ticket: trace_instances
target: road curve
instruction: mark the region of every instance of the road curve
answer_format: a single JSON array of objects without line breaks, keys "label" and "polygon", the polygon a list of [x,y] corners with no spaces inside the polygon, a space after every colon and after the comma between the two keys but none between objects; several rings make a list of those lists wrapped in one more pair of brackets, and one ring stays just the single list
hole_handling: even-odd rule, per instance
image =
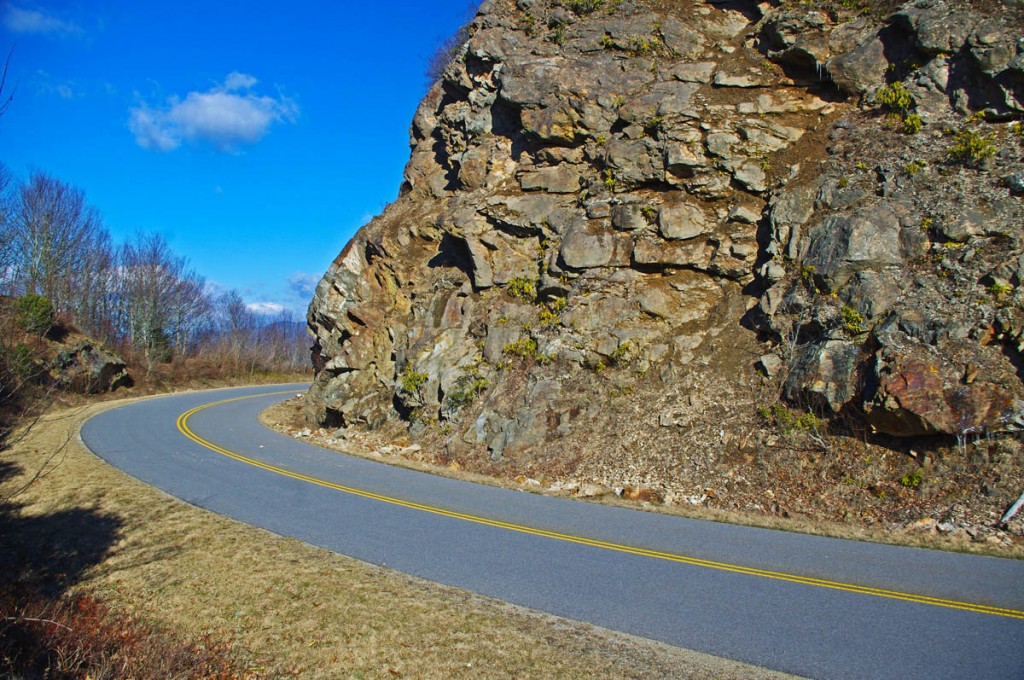
[{"label": "road curve", "polygon": [[808,677],[835,678],[1024,678],[1024,561],[862,543],[667,516],[537,495],[448,479],[323,450],[269,430],[257,422],[258,411],[306,387],[289,385],[192,393],[137,402],[102,413],[82,426],[82,439],[94,453],[131,475],[195,505],[352,557],[531,608],[687,648]]}]

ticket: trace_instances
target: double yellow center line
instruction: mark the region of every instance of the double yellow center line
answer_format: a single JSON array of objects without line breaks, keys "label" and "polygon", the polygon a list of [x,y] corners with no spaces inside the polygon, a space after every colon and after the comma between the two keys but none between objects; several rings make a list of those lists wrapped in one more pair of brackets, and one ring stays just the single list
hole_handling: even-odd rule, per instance
[{"label": "double yellow center line", "polygon": [[1024,620],[1024,611],[932,597],[827,580],[668,553],[566,534],[453,511],[338,484],[269,464],[221,447],[195,434],[189,427],[188,421],[195,414],[210,408],[232,402],[290,393],[290,391],[269,393],[216,401],[192,409],[180,415],[177,420],[177,427],[187,438],[208,449],[240,462],[275,474],[360,497],[449,518],[540,537],[618,552],[762,578],[916,603]]}]

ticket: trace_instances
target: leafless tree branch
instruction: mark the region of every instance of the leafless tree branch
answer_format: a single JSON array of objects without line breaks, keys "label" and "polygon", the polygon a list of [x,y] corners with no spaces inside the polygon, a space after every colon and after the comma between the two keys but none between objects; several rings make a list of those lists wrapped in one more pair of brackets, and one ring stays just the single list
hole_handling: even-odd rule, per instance
[{"label": "leafless tree branch", "polygon": [[15,94],[11,93],[6,99],[2,99],[10,62],[14,49],[13,45],[8,53],[3,66],[2,73],[0,73],[0,98],[3,102],[0,106],[0,118],[4,114],[13,100]]}]

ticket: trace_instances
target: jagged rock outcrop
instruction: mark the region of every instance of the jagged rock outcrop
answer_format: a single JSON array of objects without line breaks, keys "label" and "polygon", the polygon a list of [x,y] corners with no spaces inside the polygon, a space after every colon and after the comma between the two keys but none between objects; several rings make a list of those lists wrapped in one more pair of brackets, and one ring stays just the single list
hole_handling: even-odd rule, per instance
[{"label": "jagged rock outcrop", "polygon": [[1017,3],[922,0],[898,3],[693,2],[490,0],[482,5],[462,48],[427,95],[411,123],[411,153],[400,197],[353,238],[320,282],[309,312],[316,377],[307,402],[311,417],[325,426],[405,427],[441,452],[437,458],[576,473],[613,483],[645,483],[651,474],[697,479],[743,449],[752,435],[741,413],[754,410],[767,371],[790,401],[900,436],[998,431],[1023,425],[1020,365],[1024,341],[1021,178],[1024,174],[1024,7]]},{"label": "jagged rock outcrop", "polygon": [[49,362],[47,367],[50,380],[60,388],[84,394],[98,394],[104,392],[112,392],[121,387],[131,386],[133,382],[124,360],[115,354],[105,349],[93,340],[76,334],[65,340],[53,348],[53,357]]},{"label": "jagged rock outcrop", "polygon": [[47,299],[37,295],[28,295],[18,298],[0,295],[0,325],[3,329],[3,341],[0,347],[0,393],[16,400],[23,387],[32,384],[82,394],[97,394],[132,385],[133,381],[124,360],[97,341],[83,334],[64,320],[56,317],[52,306]]},{"label": "jagged rock outcrop", "polygon": [[[799,175],[775,193],[768,217],[771,238],[766,250],[775,258],[760,271],[770,286],[759,307],[793,359],[785,390],[790,399],[821,403],[828,412],[856,411],[878,430],[893,435],[952,434],[996,431],[1021,425],[1019,358],[1014,321],[1021,304],[1017,273],[1024,208],[1004,177],[1020,171],[1021,161],[1020,127],[998,123],[1019,118],[1024,111],[1024,46],[1020,6],[988,15],[974,3],[909,2],[895,11],[883,27],[861,32],[852,51],[836,55],[818,41],[811,21],[803,32],[791,12],[764,23],[779,44],[778,56],[816,54],[815,67],[827,70],[844,90],[886,101],[888,132],[849,115],[838,121],[830,135],[829,158],[824,166]],[[871,51],[883,66],[856,68],[857,79],[835,75],[835,62],[846,63],[879,40],[885,49]]]}]

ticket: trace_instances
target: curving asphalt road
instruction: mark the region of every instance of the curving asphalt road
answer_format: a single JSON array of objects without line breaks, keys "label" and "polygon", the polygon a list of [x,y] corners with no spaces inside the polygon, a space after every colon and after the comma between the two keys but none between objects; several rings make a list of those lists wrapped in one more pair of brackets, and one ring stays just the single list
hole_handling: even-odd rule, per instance
[{"label": "curving asphalt road", "polygon": [[82,439],[97,455],[133,476],[195,505],[352,557],[539,610],[683,647],[805,676],[827,678],[1024,678],[1024,561],[862,543],[667,516],[495,488],[425,474],[327,451],[273,432],[257,422],[258,411],[305,388],[304,384],[192,393],[133,403],[98,415],[83,426]]}]

